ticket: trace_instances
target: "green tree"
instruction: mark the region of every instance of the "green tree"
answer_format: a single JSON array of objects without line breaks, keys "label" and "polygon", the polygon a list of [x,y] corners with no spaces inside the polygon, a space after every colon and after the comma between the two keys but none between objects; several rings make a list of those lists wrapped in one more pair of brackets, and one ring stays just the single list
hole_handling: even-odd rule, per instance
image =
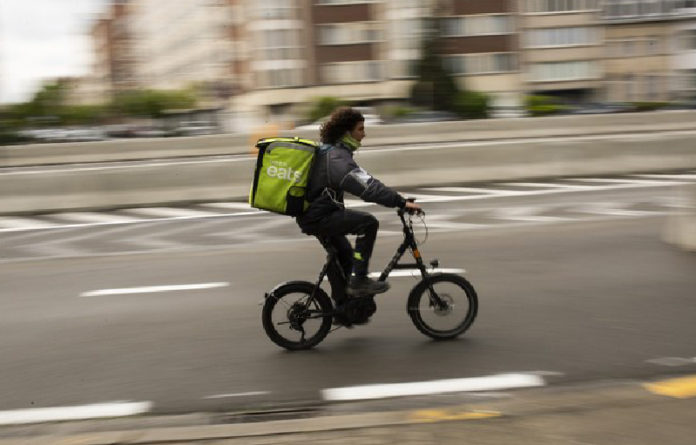
[{"label": "green tree", "polygon": [[441,33],[439,18],[431,17],[424,20],[424,35],[421,47],[421,58],[415,68],[417,79],[411,90],[411,102],[415,105],[440,110],[453,111],[458,88],[455,81],[444,68],[443,61],[440,56],[442,42],[440,37]]},{"label": "green tree", "polygon": [[117,94],[112,103],[112,109],[118,114],[127,116],[160,118],[167,110],[187,109],[195,107],[196,103],[196,98],[191,92],[184,90],[135,90]]},{"label": "green tree", "polygon": [[346,104],[346,102],[336,97],[325,96],[315,98],[312,100],[308,114],[309,121],[313,122],[330,114],[337,108]]}]

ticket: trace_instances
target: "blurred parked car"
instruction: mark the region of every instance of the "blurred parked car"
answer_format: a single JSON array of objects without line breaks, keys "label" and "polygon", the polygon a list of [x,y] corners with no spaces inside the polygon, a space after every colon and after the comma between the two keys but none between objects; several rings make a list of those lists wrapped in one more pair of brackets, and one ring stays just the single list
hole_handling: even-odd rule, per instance
[{"label": "blurred parked car", "polygon": [[207,122],[203,121],[191,121],[189,122],[184,122],[174,129],[175,133],[181,136],[193,136],[213,134],[218,132],[217,127]]},{"label": "blurred parked car", "polygon": [[439,122],[460,120],[461,118],[454,113],[445,111],[431,110],[421,110],[412,112],[402,117],[397,118],[392,122],[397,123],[416,123]]},{"label": "blurred parked car", "polygon": [[572,106],[568,113],[571,114],[604,114],[613,113],[630,112],[635,110],[634,106],[630,104],[620,103],[589,103],[575,106]]}]

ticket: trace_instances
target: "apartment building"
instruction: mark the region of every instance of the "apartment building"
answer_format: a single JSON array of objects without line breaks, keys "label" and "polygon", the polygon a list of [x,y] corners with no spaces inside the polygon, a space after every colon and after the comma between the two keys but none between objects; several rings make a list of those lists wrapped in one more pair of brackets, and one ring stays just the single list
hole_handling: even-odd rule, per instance
[{"label": "apartment building", "polygon": [[600,2],[596,0],[520,0],[520,28],[519,32],[522,67],[524,73],[525,89],[528,94],[544,94],[557,96],[571,102],[596,100],[602,84],[603,30],[600,18]]},{"label": "apartment building", "polygon": [[673,46],[674,50],[671,59],[671,67],[673,71],[672,96],[673,99],[692,102],[696,101],[696,0],[680,0],[675,2],[675,12],[681,19],[674,22],[673,28],[674,32]]},{"label": "apartment building", "polygon": [[605,0],[602,16],[605,30],[604,86],[604,99],[615,102],[666,101],[671,99],[676,90],[672,77],[672,54],[674,47],[675,22],[683,19],[673,0],[645,0],[639,1]]},{"label": "apartment building", "polygon": [[456,77],[461,88],[488,93],[494,108],[515,108],[521,106],[522,79],[520,71],[517,3],[511,0],[450,0],[439,4],[441,8],[437,13],[442,19],[442,44],[444,61],[450,73]]},{"label": "apartment building", "polygon": [[517,54],[516,20],[516,1],[507,0],[274,0],[266,2],[238,2],[238,12],[245,9],[244,30],[236,32],[236,36],[245,35],[251,44],[249,71],[253,80],[244,84],[244,92],[233,99],[233,108],[246,113],[260,112],[264,119],[280,118],[290,112],[294,105],[321,96],[336,96],[350,101],[374,104],[407,100],[415,74],[415,66],[420,59],[425,18],[441,20],[443,57],[447,67],[462,87],[485,92],[492,96],[494,105],[514,107],[520,104],[521,79]]},{"label": "apartment building", "polygon": [[135,42],[134,49],[138,61],[137,68],[138,79],[148,88],[165,89],[181,89],[197,87],[205,105],[214,106],[230,87],[233,79],[231,69],[232,42],[228,35],[228,28],[233,21],[228,2],[221,1],[201,0],[173,1],[165,0],[132,0],[132,30]]},{"label": "apartment building", "polygon": [[84,81],[90,85],[88,89],[106,99],[112,97],[115,93],[138,87],[140,84],[135,70],[137,64],[133,48],[134,40],[131,28],[132,20],[132,4],[127,0],[117,0],[109,4],[105,12],[92,25],[89,31],[92,43],[93,59],[91,72]]}]

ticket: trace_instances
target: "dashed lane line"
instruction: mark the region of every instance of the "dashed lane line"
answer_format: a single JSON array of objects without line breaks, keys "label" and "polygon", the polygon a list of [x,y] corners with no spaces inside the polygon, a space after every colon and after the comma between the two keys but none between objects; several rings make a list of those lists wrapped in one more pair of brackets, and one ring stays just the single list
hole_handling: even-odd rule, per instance
[{"label": "dashed lane line", "polygon": [[211,395],[203,397],[203,399],[221,399],[226,398],[245,397],[258,396],[267,395],[271,393],[268,391],[247,391],[249,392],[233,393],[221,394]]},{"label": "dashed lane line", "polygon": [[226,287],[231,284],[228,282],[213,282],[211,283],[185,284],[152,286],[110,289],[103,289],[84,292],[80,294],[80,297],[92,297],[116,295],[151,293],[165,292],[187,290],[196,290]]},{"label": "dashed lane line", "polygon": [[140,402],[122,402],[117,402],[91,404],[89,405],[56,407],[36,408],[16,410],[0,411],[0,425],[11,425],[61,421],[80,420],[100,418],[131,416],[146,413],[152,409],[152,403],[148,401]]},{"label": "dashed lane line", "polygon": [[487,376],[456,379],[435,380],[431,381],[383,384],[375,384],[356,386],[325,389],[321,391],[322,399],[328,401],[341,401],[362,400],[447,393],[475,391],[482,391],[542,386],[546,384],[542,376],[537,373],[510,373]]}]

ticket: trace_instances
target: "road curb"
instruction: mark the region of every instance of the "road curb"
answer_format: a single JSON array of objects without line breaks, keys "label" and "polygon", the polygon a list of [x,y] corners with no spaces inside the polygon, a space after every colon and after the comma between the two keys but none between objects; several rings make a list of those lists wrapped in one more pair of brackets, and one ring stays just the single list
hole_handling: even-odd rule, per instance
[{"label": "road curb", "polygon": [[[694,397],[696,393],[690,392],[666,394],[660,392],[665,386],[674,387],[687,382],[691,392],[696,376],[689,376],[658,381],[608,381],[514,391],[509,397],[482,401],[445,405],[434,401],[430,408],[315,416],[301,419],[273,420],[264,422],[219,424],[146,428],[133,428],[116,431],[87,431],[91,423],[86,421],[81,424],[84,432],[60,433],[68,429],[62,424],[54,424],[54,431],[40,435],[21,435],[0,439],[0,445],[78,445],[155,444],[159,443],[174,444],[194,443],[202,441],[269,438],[291,435],[391,427],[443,422],[499,422],[513,418],[559,414],[574,415],[611,408],[627,408],[643,405],[651,405],[658,409],[673,400]],[[197,416],[202,421],[215,422],[215,415]],[[132,419],[134,424],[144,419]]]}]

